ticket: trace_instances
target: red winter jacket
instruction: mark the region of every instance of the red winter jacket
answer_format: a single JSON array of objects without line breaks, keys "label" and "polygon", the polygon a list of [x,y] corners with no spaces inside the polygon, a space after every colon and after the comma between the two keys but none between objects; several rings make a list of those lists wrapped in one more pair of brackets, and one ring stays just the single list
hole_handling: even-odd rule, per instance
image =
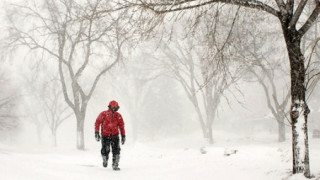
[{"label": "red winter jacket", "polygon": [[120,128],[121,135],[125,135],[124,122],[120,113],[116,112],[112,112],[109,108],[109,110],[101,112],[99,116],[97,118],[95,124],[95,132],[99,132],[100,127],[101,125],[101,135],[104,136],[118,135],[119,134],[119,130]]}]

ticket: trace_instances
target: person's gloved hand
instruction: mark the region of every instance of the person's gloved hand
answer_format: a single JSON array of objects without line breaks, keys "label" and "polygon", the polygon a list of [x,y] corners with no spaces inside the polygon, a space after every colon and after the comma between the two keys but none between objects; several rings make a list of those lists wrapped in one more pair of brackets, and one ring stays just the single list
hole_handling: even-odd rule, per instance
[{"label": "person's gloved hand", "polygon": [[101,138],[99,134],[99,132],[95,132],[95,137],[96,141],[100,141],[100,137]]},{"label": "person's gloved hand", "polygon": [[124,144],[126,140],[126,136],[124,135],[122,135],[121,138],[121,144],[123,145]]}]

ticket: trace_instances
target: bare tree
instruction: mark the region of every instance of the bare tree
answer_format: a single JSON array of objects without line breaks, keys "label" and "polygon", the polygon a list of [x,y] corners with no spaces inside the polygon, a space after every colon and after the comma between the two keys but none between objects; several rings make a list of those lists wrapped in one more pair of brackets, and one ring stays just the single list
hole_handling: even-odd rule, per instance
[{"label": "bare tree", "polygon": [[50,129],[53,139],[53,145],[57,147],[57,131],[61,124],[72,115],[71,109],[67,105],[64,100],[60,81],[56,69],[51,69],[52,62],[48,61],[44,61],[40,59],[41,55],[33,52],[29,58],[27,55],[28,65],[24,65],[23,70],[20,74],[22,81],[19,86],[23,87],[24,92],[23,96],[25,100],[24,115],[29,122],[36,125],[38,140],[39,144],[43,143],[42,142],[42,134],[44,127],[48,127]]},{"label": "bare tree", "polygon": [[39,93],[40,98],[44,106],[42,108],[45,115],[46,122],[50,130],[53,137],[53,142],[54,146],[57,146],[57,131],[61,124],[70,117],[72,116],[72,112],[68,111],[70,110],[65,102],[64,103],[63,97],[62,90],[60,87],[60,81],[55,78],[51,80],[43,83],[43,85]]},{"label": "bare tree", "polygon": [[21,75],[22,83],[19,84],[23,87],[23,103],[24,107],[22,112],[24,117],[26,117],[26,122],[30,123],[34,125],[35,125],[37,135],[37,139],[39,144],[42,144],[43,130],[44,129],[46,124],[44,116],[42,103],[41,98],[39,94],[39,86],[44,80],[43,76],[40,75],[45,71],[39,71],[41,64],[37,63],[38,58],[32,63],[28,63],[30,64],[24,66],[24,72],[28,72],[26,73],[19,74]]},{"label": "bare tree", "polygon": [[306,79],[307,96],[307,100],[308,98],[309,100],[312,95],[320,80],[320,35],[319,31],[320,25],[320,21],[319,19],[306,36],[305,35],[302,42],[303,52],[304,52],[308,55],[306,59],[307,61],[306,74],[307,80]]},{"label": "bare tree", "polygon": [[[241,61],[249,72],[253,76],[263,89],[267,101],[267,105],[278,125],[278,141],[283,142],[286,138],[285,127],[290,125],[287,121],[288,109],[288,104],[290,96],[290,91],[287,85],[279,86],[278,82],[281,77],[286,77],[288,71],[285,67],[286,65],[283,59],[288,57],[283,56],[281,48],[285,50],[285,49],[281,47],[281,42],[276,42],[281,34],[277,29],[265,27],[264,29],[269,31],[266,33],[260,31],[264,31],[258,28],[262,23],[269,23],[267,22],[259,21],[255,22],[249,21],[254,18],[261,20],[266,19],[264,14],[260,13],[255,14],[243,12],[242,14],[244,18],[237,23],[235,43],[238,50],[237,51],[240,56]],[[273,44],[273,47],[265,48],[268,44]],[[284,82],[287,79],[281,78]],[[252,81],[251,76],[248,80]],[[268,34],[266,38],[265,34]]]},{"label": "bare tree", "polygon": [[[84,137],[84,124],[88,103],[91,98],[102,75],[109,71],[121,58],[121,49],[125,41],[126,29],[125,24],[121,24],[120,19],[124,18],[125,12],[118,12],[114,14],[107,13],[102,15],[100,12],[101,8],[107,8],[106,4],[102,4],[102,0],[88,1],[81,3],[71,0],[53,1],[55,0],[45,0],[40,3],[29,3],[29,5],[18,5],[14,6],[14,11],[10,12],[11,29],[10,29],[12,40],[10,44],[15,45],[24,45],[33,50],[39,50],[51,56],[50,58],[56,60],[59,71],[59,76],[64,98],[68,105],[73,111],[77,121],[77,148],[82,150],[85,148]],[[21,19],[25,21],[30,21],[35,23],[30,27],[24,27],[19,24],[16,19]]]},{"label": "bare tree", "polygon": [[[146,10],[150,10],[158,14],[165,14],[171,12],[179,12],[187,10],[197,9],[201,12],[199,14],[206,12],[216,4],[221,3],[250,8],[265,12],[277,18],[281,26],[289,57],[291,80],[291,105],[290,114],[292,125],[292,132],[293,170],[293,174],[302,173],[307,177],[311,176],[310,172],[309,159],[308,132],[307,123],[308,115],[310,111],[306,101],[306,89],[305,85],[306,77],[306,70],[305,57],[301,49],[301,40],[302,38],[314,23],[319,16],[320,10],[320,1],[316,0],[311,1],[305,0],[275,0],[275,3],[267,1],[251,0],[189,0],[168,0],[164,1],[160,0],[140,0],[130,4],[133,6],[139,6]],[[306,4],[311,4],[313,8],[311,12],[305,15],[303,12],[307,9]]]},{"label": "bare tree", "polygon": [[146,111],[145,101],[148,93],[152,87],[152,82],[162,74],[157,69],[153,69],[149,63],[150,59],[144,54],[147,52],[143,51],[144,56],[134,57],[138,59],[132,61],[127,63],[125,68],[122,68],[120,73],[123,77],[121,83],[112,86],[121,94],[121,98],[125,98],[127,109],[131,116],[132,125],[133,141],[139,140],[139,131],[142,130],[140,125],[141,125],[144,112]]},{"label": "bare tree", "polygon": [[5,72],[1,67],[0,69],[0,135],[2,140],[5,140],[2,138],[6,137],[5,138],[11,139],[12,133],[10,132],[15,132],[19,126],[20,123],[18,114],[17,113],[17,104],[20,98],[19,97],[17,91],[16,91],[9,87],[7,86],[10,84],[10,80]]},{"label": "bare tree", "polygon": [[[166,68],[171,70],[176,80],[180,82],[186,93],[188,98],[192,103],[197,113],[199,122],[203,132],[203,136],[208,139],[209,143],[213,144],[213,123],[216,116],[221,101],[224,96],[228,102],[228,100],[225,95],[228,89],[240,79],[241,75],[241,71],[234,62],[231,62],[232,56],[230,52],[231,40],[231,33],[234,24],[235,18],[231,21],[229,26],[225,24],[229,20],[222,18],[214,18],[222,15],[218,8],[216,11],[206,14],[203,20],[199,20],[197,29],[194,31],[193,36],[187,34],[185,38],[170,37],[171,43],[162,43],[159,49],[165,54],[163,61],[168,63]],[[226,33],[225,37],[215,37],[227,28],[231,29]]]},{"label": "bare tree", "polygon": [[[278,125],[278,141],[281,142],[285,141],[286,137],[285,132],[286,121],[287,115],[288,114],[286,110],[289,100],[290,95],[290,91],[288,90],[284,90],[285,94],[281,94],[282,91],[277,88],[276,84],[276,80],[274,74],[276,73],[274,69],[266,67],[265,65],[260,62],[266,60],[263,58],[258,58],[255,54],[254,57],[253,61],[249,60],[255,64],[256,65],[252,65],[246,64],[248,71],[252,73],[257,79],[257,81],[261,86],[262,87],[266,97],[268,107],[275,119]],[[257,72],[259,69],[262,73]],[[269,88],[269,83],[271,86],[271,88]]]}]

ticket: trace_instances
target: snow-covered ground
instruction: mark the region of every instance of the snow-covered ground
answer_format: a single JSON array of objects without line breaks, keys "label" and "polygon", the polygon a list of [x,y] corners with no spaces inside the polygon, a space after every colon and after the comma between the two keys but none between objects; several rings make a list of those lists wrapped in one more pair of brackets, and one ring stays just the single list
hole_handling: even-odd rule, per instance
[{"label": "snow-covered ground", "polygon": [[[302,175],[290,176],[291,166],[291,152],[290,139],[283,143],[279,143],[275,142],[274,138],[248,138],[235,136],[231,137],[222,136],[215,139],[214,145],[203,145],[206,143],[190,139],[181,138],[134,143],[129,142],[122,147],[121,158],[120,163],[121,171],[117,172],[113,171],[110,166],[103,168],[99,151],[100,143],[87,143],[87,150],[83,151],[79,151],[72,147],[47,148],[35,146],[32,148],[28,147],[0,144],[0,180],[100,180],[111,179],[142,180],[140,179],[151,180],[155,179],[164,180],[201,180],[209,179],[224,180],[268,180],[287,179],[294,180],[305,179]],[[312,179],[320,179],[320,139],[310,139],[311,172],[317,177]],[[224,154],[233,150],[237,150],[237,153],[226,156]]]}]

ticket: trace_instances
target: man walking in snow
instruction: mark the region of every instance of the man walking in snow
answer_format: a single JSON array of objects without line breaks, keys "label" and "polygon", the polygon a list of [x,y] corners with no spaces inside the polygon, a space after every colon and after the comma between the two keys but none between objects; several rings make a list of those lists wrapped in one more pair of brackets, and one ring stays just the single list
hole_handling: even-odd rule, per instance
[{"label": "man walking in snow", "polygon": [[[119,130],[120,128],[121,138],[121,142],[122,146],[124,144],[126,139],[125,135],[124,122],[120,113],[117,112],[120,107],[119,106],[117,102],[113,100],[109,103],[108,110],[106,111],[101,112],[99,116],[97,118],[95,124],[95,137],[97,141],[100,141],[100,137],[101,138],[102,146],[101,153],[103,160],[103,167],[107,167],[110,149],[111,146],[112,150],[112,155],[113,153],[112,162],[112,166],[113,170],[120,170],[119,165],[120,155]],[[101,137],[100,136],[99,131],[101,125]]]}]

